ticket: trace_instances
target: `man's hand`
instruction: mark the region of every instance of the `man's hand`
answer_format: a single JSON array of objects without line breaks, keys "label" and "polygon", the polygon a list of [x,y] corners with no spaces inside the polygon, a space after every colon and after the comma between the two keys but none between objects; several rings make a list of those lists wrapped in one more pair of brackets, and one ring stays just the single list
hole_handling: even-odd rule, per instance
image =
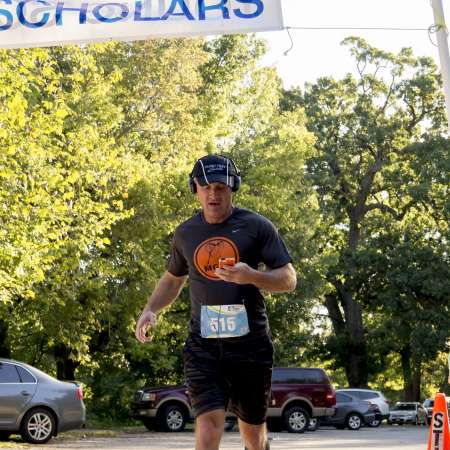
[{"label": "man's hand", "polygon": [[157,318],[156,314],[149,310],[145,310],[141,315],[136,325],[135,335],[138,341],[142,343],[146,343],[151,341],[153,339],[147,335],[147,331],[151,328],[156,327],[157,322]]},{"label": "man's hand", "polygon": [[283,266],[278,268],[261,271],[254,269],[242,261],[232,266],[225,265],[220,269],[215,269],[215,274],[222,280],[238,284],[252,284],[258,288],[268,292],[292,292],[296,286],[296,274],[291,262]]},{"label": "man's hand", "polygon": [[225,281],[234,283],[239,284],[251,284],[254,280],[253,274],[256,271],[245,263],[239,262],[233,265],[223,265],[221,269],[216,269],[215,274],[221,279]]}]

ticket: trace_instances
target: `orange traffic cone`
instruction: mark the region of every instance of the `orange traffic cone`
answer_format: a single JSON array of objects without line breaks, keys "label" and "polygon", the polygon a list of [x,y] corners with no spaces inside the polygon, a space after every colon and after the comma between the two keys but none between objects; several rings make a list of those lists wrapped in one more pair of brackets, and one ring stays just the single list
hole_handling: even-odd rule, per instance
[{"label": "orange traffic cone", "polygon": [[428,443],[428,450],[450,450],[450,439],[449,420],[445,393],[437,393],[435,397],[432,418]]}]

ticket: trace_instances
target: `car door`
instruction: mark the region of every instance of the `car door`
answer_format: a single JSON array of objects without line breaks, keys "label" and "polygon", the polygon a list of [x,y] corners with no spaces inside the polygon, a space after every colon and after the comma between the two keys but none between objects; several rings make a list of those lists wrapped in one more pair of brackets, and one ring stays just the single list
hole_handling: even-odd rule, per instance
[{"label": "car door", "polygon": [[30,382],[22,382],[17,364],[6,362],[0,362],[0,429],[9,429],[15,425],[19,416],[33,396],[36,390],[36,380],[30,373],[21,367],[19,368],[28,374]]},{"label": "car door", "polygon": [[352,408],[353,402],[353,398],[341,392],[336,392],[336,412],[334,416],[328,418],[328,423],[333,424],[344,424],[347,414]]}]

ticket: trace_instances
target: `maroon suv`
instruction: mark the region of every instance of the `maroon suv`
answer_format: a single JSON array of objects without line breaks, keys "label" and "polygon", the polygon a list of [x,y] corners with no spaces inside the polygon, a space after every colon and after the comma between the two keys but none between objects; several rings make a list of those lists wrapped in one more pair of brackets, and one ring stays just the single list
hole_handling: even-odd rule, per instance
[{"label": "maroon suv", "polygon": [[274,368],[272,376],[272,388],[271,401],[268,412],[268,427],[273,430],[285,428],[290,432],[302,433],[308,428],[310,418],[317,417],[331,416],[335,414],[336,394],[324,370],[316,368]]},{"label": "maroon suv", "polygon": [[[286,429],[290,432],[302,433],[306,430],[312,417],[320,417],[333,415],[335,411],[336,395],[325,372],[321,369],[315,368],[274,368],[272,378],[272,391],[267,420],[269,429],[277,430]],[[161,429],[174,432],[183,430],[187,421],[192,419],[192,412],[185,385],[145,388],[136,392],[132,403],[133,417],[142,421],[149,430],[156,429]]]}]

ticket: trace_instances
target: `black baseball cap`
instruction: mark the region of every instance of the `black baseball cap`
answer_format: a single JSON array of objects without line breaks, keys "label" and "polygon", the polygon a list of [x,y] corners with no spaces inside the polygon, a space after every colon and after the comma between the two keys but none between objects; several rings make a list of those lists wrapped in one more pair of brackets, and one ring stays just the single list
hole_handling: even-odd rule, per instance
[{"label": "black baseball cap", "polygon": [[235,177],[239,177],[239,174],[232,160],[222,156],[216,155],[208,155],[203,157],[196,162],[191,173],[191,178],[194,178],[202,187],[212,183],[217,182],[225,184],[233,188],[235,185]]}]

